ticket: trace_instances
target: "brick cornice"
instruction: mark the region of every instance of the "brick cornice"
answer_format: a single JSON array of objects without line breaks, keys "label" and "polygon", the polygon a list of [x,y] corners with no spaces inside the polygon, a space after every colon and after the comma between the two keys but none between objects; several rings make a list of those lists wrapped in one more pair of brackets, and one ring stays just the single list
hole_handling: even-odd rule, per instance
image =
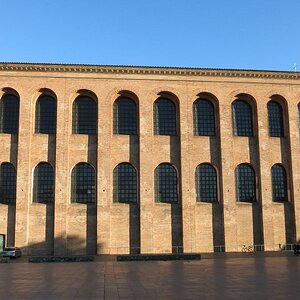
[{"label": "brick cornice", "polygon": [[27,63],[0,63],[0,71],[17,72],[38,72],[47,73],[51,72],[60,73],[88,73],[111,74],[136,74],[145,75],[188,76],[226,77],[247,78],[285,79],[300,79],[300,72],[274,71],[245,70],[225,69],[217,69],[195,68],[158,67],[127,66],[92,65],[59,64]]}]

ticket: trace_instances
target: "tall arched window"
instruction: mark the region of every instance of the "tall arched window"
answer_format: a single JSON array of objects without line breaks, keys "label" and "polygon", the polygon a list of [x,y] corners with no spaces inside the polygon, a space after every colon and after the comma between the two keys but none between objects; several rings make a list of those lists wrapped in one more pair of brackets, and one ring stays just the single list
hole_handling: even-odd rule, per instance
[{"label": "tall arched window", "polygon": [[255,202],[256,200],[256,191],[255,176],[255,172],[252,167],[247,164],[241,164],[236,167],[235,171],[236,181],[236,187],[237,201],[244,202]]},{"label": "tall arched window", "polygon": [[76,99],[73,103],[73,123],[72,132],[76,134],[96,134],[97,130],[97,105],[95,101],[91,98],[86,96],[80,96],[76,98]]},{"label": "tall arched window", "polygon": [[253,136],[252,114],[251,106],[246,102],[242,100],[236,100],[232,103],[232,107],[233,129],[233,134],[236,136]]},{"label": "tall arched window", "polygon": [[158,98],[154,103],[154,134],[157,135],[168,135],[173,136],[177,135],[176,122],[176,106],[171,100],[163,98]]},{"label": "tall arched window", "polygon": [[71,202],[76,203],[94,203],[96,198],[96,173],[94,168],[90,164],[86,163],[79,163],[73,168],[71,178],[71,185],[72,195]]},{"label": "tall arched window", "polygon": [[272,195],[273,201],[283,202],[288,200],[287,187],[287,181],[286,172],[283,166],[282,166],[278,164],[274,164],[271,169],[272,187]]},{"label": "tall arched window", "polygon": [[53,203],[54,201],[54,174],[53,167],[48,163],[40,163],[35,167],[34,171],[33,186],[33,202],[42,203]]},{"label": "tall arched window", "polygon": [[158,166],[155,170],[155,201],[158,202],[162,202],[173,203],[178,201],[178,181],[177,172],[175,168],[171,165],[167,163],[163,163]]},{"label": "tall arched window", "polygon": [[119,134],[136,135],[137,133],[137,110],[135,101],[134,101],[129,98],[124,97],[120,97],[114,102],[113,109],[113,113],[114,119],[113,126],[114,132],[115,134]]},{"label": "tall arched window", "polygon": [[127,163],[122,163],[115,167],[113,174],[113,193],[114,201],[118,202],[127,203],[137,203],[137,175],[136,170],[131,164]]},{"label": "tall arched window", "polygon": [[194,130],[194,135],[201,136],[214,136],[215,134],[215,110],[213,105],[210,101],[203,99],[197,99],[193,104],[193,108]]},{"label": "tall arched window", "polygon": [[10,94],[4,94],[0,102],[0,133],[5,133],[16,134],[18,133],[19,121],[19,99],[16,95]]},{"label": "tall arched window", "polygon": [[275,101],[269,101],[267,105],[268,113],[269,132],[269,136],[274,137],[280,137],[284,136],[283,116],[283,113],[281,105]]},{"label": "tall arched window", "polygon": [[196,171],[195,177],[196,181],[196,185],[197,201],[210,202],[216,202],[217,200],[217,174],[215,169],[212,165],[205,163],[204,163],[197,166]]},{"label": "tall arched window", "polygon": [[35,129],[36,134],[37,133],[48,134],[55,134],[56,132],[56,102],[54,98],[50,96],[46,95],[41,95],[38,99],[36,103],[36,108]]},{"label": "tall arched window", "polygon": [[0,166],[0,203],[7,204],[14,204],[16,201],[16,170],[12,163],[2,163]]}]

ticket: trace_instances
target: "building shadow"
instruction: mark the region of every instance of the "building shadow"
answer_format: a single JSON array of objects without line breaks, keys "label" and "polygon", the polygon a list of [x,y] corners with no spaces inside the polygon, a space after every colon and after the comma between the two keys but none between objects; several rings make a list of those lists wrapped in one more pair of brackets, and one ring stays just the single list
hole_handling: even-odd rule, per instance
[{"label": "building shadow", "polygon": [[[76,245],[76,249],[69,249],[67,248],[64,252],[64,254],[61,250],[60,253],[58,254],[54,253],[56,252],[50,253],[46,253],[40,250],[44,249],[45,242],[33,243],[29,244],[28,247],[21,247],[22,252],[24,255],[41,256],[65,256],[74,255],[76,251],[76,253],[84,253],[81,255],[89,255],[89,254],[85,252],[86,246],[85,248],[86,242],[86,241],[78,236],[74,235],[70,235],[66,237],[70,245]],[[61,236],[57,237],[53,239],[53,244],[61,243],[61,241],[65,240],[65,237]],[[33,248],[36,251],[32,251]]]},{"label": "building shadow", "polygon": [[170,136],[170,161],[172,165],[176,167],[177,171],[178,185],[178,203],[171,203],[171,223],[172,245],[172,253],[184,253],[183,240],[183,228],[182,205],[182,193],[181,170],[181,148],[180,140],[179,136]]},{"label": "building shadow", "polygon": [[140,207],[138,203],[136,204],[133,203],[129,204],[129,238],[130,254],[139,254],[141,245],[140,240]]},{"label": "building shadow", "polygon": [[219,185],[218,194],[218,202],[212,203],[212,216],[213,238],[213,242],[214,252],[225,252],[225,240],[224,217],[223,193],[222,174],[221,154],[220,141],[220,137],[216,136],[209,137],[210,147],[210,151],[211,163],[217,168],[218,180],[218,187]]},{"label": "building shadow", "polygon": [[248,138],[249,143],[249,147],[250,165],[254,168],[256,175],[257,180],[256,183],[256,202],[252,203],[252,213],[253,235],[253,245],[260,246],[256,249],[262,249],[264,244],[263,229],[262,206],[261,180],[260,156],[259,147],[259,142],[256,136]]},{"label": "building shadow", "polygon": [[6,245],[9,246],[14,246],[15,244],[15,232],[16,214],[16,204],[8,204],[7,207],[7,228]]},{"label": "building shadow", "polygon": [[285,228],[286,244],[292,244],[296,242],[296,223],[295,219],[294,200],[293,176],[292,172],[291,153],[290,143],[289,138],[285,137],[280,137],[281,155],[281,160],[284,167],[286,171],[287,179],[288,201],[284,203],[284,212]]},{"label": "building shadow", "polygon": [[87,211],[86,220],[86,254],[90,255],[94,255],[97,254],[97,205],[93,203],[88,203],[87,206],[86,213]]},{"label": "building shadow", "polygon": [[[139,254],[141,245],[140,228],[140,195],[139,190],[140,192],[139,181],[137,189],[138,190],[137,199],[137,203],[130,203],[129,206],[129,250],[130,254]],[[129,161],[136,169],[137,174],[137,178],[139,178],[140,163],[139,140],[139,135],[129,135]]]}]

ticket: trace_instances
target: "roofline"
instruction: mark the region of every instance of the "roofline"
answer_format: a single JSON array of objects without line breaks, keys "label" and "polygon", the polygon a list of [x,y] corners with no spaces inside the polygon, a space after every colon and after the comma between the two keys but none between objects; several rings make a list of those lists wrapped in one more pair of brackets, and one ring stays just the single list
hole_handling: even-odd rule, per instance
[{"label": "roofline", "polygon": [[259,70],[243,69],[230,69],[208,68],[179,67],[155,66],[137,66],[115,65],[105,65],[83,64],[73,64],[51,63],[44,63],[0,62],[0,71],[41,72],[60,72],[83,73],[104,73],[108,74],[112,73],[117,74],[134,74],[157,75],[205,76],[237,77],[256,78],[285,79],[300,79],[300,72],[290,71]]}]

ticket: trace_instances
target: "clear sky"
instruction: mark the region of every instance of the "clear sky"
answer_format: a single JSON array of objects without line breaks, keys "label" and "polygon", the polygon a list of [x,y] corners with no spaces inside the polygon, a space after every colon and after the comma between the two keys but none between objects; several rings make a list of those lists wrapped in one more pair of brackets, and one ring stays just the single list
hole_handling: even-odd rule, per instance
[{"label": "clear sky", "polygon": [[221,68],[280,70],[291,70],[296,62],[300,71],[300,0],[99,0],[0,0],[0,62],[29,62],[91,64],[126,65]]}]

